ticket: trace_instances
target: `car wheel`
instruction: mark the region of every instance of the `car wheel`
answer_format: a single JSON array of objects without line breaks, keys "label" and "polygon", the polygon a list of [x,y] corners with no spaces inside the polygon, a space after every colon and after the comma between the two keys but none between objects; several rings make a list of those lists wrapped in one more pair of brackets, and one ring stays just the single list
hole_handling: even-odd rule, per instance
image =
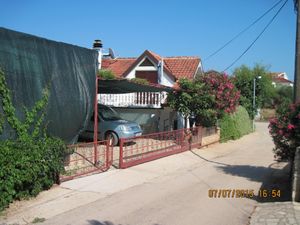
[{"label": "car wheel", "polygon": [[117,134],[116,134],[113,132],[108,132],[105,137],[107,137],[104,139],[108,140],[110,146],[114,146],[118,145],[118,141],[119,142]]}]

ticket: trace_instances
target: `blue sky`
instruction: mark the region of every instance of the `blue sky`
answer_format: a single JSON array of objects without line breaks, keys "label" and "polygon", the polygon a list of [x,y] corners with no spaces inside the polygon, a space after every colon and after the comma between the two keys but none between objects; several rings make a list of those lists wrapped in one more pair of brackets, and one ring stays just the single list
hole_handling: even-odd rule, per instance
[{"label": "blue sky", "polygon": [[[94,39],[101,39],[105,48],[112,47],[119,57],[126,57],[139,56],[146,48],[163,56],[181,56],[185,55],[199,56],[202,60],[217,49],[261,15],[279,0],[221,0],[217,1],[203,0],[153,0],[149,1],[125,0],[106,1],[102,0],[67,0],[63,1],[55,0],[0,0],[0,26],[11,29],[55,40],[90,48]],[[293,81],[294,71],[296,17],[293,6],[293,1],[289,0],[287,4],[272,24],[246,55],[231,68],[227,71],[230,75],[234,69],[242,64],[250,66],[259,63],[269,66],[269,70],[275,72],[285,71]],[[214,69],[221,71],[234,61],[251,43],[275,13],[276,9],[237,40],[214,57],[203,62],[204,70]]]}]

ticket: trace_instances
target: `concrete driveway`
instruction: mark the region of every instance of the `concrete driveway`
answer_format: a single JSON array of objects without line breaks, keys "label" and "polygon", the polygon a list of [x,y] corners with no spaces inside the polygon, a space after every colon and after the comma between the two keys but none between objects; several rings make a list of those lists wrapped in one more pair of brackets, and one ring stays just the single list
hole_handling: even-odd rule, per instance
[{"label": "concrete driveway", "polygon": [[[69,181],[40,194],[37,198],[33,200],[13,203],[1,219],[5,223],[26,224],[36,218],[45,219],[44,225],[56,224],[85,225],[165,225],[220,224],[224,225],[247,224],[257,202],[272,201],[283,201],[289,199],[288,186],[288,178],[289,168],[286,163],[276,163],[272,154],[273,143],[269,135],[266,123],[257,123],[257,131],[238,140],[191,151],[168,157],[123,170],[112,170],[104,173]],[[275,189],[281,191],[281,196],[275,198],[258,196],[262,189],[269,191]]]}]

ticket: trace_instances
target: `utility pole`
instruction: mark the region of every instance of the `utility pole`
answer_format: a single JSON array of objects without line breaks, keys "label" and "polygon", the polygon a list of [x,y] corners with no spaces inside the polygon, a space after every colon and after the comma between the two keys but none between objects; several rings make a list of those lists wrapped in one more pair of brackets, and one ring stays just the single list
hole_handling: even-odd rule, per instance
[{"label": "utility pole", "polygon": [[299,14],[300,8],[299,0],[294,0],[295,8],[295,10],[297,14],[297,20],[296,37],[296,41],[295,60],[295,66],[294,83],[294,102],[299,102],[300,100],[300,18]]},{"label": "utility pole", "polygon": [[253,83],[253,110],[254,114],[252,122],[252,127],[254,133],[255,130],[255,119],[256,113],[255,106],[256,90],[256,79],[254,76]]}]

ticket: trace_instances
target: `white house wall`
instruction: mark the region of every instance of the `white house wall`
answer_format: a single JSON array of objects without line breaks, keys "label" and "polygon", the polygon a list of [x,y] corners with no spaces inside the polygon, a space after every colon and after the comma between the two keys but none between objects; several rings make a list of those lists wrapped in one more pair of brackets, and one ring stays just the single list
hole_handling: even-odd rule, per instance
[{"label": "white house wall", "polygon": [[[130,79],[136,78],[135,73],[137,71],[158,71],[158,67],[157,66],[152,60],[148,58],[154,65],[155,66],[141,66],[143,67],[138,66],[148,57],[144,57],[140,62],[135,68],[133,68],[125,78]],[[164,85],[169,87],[173,87],[173,86],[175,82],[173,78],[172,78],[164,72],[160,83],[158,84]]]},{"label": "white house wall", "polygon": [[170,78],[164,71],[163,76],[161,80],[160,84],[163,85],[170,87],[174,87],[173,86],[175,82],[172,78]]}]

